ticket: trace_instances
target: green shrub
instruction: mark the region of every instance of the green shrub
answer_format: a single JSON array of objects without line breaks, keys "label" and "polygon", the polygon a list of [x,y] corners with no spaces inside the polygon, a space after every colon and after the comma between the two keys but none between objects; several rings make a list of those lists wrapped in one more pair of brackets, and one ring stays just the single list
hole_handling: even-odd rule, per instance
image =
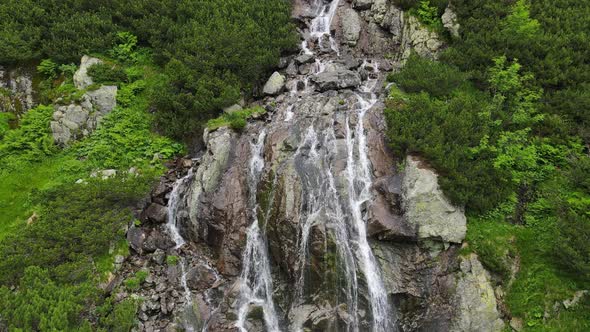
[{"label": "green shrub", "polygon": [[264,114],[267,111],[261,107],[253,107],[255,108],[246,109],[229,113],[224,113],[219,117],[208,121],[207,126],[209,130],[214,130],[224,126],[228,126],[234,130],[240,131],[246,126],[247,122],[246,120],[252,116]]},{"label": "green shrub", "polygon": [[467,84],[468,75],[462,72],[455,67],[439,62],[432,61],[420,57],[413,53],[408,60],[404,68],[400,72],[390,76],[388,80],[396,82],[401,89],[408,93],[416,93],[424,91],[437,98],[449,95],[456,89]]},{"label": "green shrub", "polygon": [[[391,145],[397,155],[417,154],[425,157],[440,174],[440,184],[446,194],[455,204],[468,206],[471,211],[483,211],[493,208],[508,198],[514,186],[506,181],[507,176],[505,170],[494,168],[492,154],[481,155],[474,159],[472,149],[480,144],[481,140],[490,134],[491,124],[484,110],[489,110],[489,96],[473,88],[465,79],[465,75],[446,65],[412,57],[401,72],[393,76],[401,87],[412,92],[424,91],[420,93],[403,93],[396,86],[392,87],[387,105],[386,116],[388,124],[388,137]],[[433,97],[427,92],[433,92]]]},{"label": "green shrub", "polygon": [[37,67],[37,71],[46,77],[51,79],[56,77],[57,73],[58,66],[55,62],[50,59],[45,59],[41,61],[41,62]]},{"label": "green shrub", "polygon": [[93,78],[94,83],[99,84],[106,84],[117,85],[128,80],[124,70],[120,66],[110,64],[102,63],[99,64],[95,64],[88,68],[88,75]]},{"label": "green shrub", "polygon": [[[21,228],[0,242],[0,253],[4,258],[0,263],[0,284],[12,284],[18,280],[26,267],[34,265],[44,268],[63,269],[65,279],[74,278],[81,272],[86,273],[91,269],[80,268],[88,265],[93,259],[107,252],[114,238],[123,235],[123,226],[128,224],[134,219],[128,206],[132,206],[148,189],[151,183],[151,178],[136,178],[132,181],[116,177],[105,180],[88,180],[88,185],[76,184],[71,182],[36,194],[32,203],[44,207],[38,211],[39,219],[26,227]],[[88,277],[80,274],[81,278]]]},{"label": "green shrub", "polygon": [[116,305],[112,314],[111,315],[111,319],[108,325],[106,325],[110,327],[110,331],[117,332],[129,332],[137,323],[137,313],[138,305],[136,300],[130,299],[126,299]]},{"label": "green shrub", "polygon": [[440,22],[437,13],[437,8],[431,5],[429,0],[421,0],[419,6],[416,10],[417,15],[421,22],[428,26],[432,26]]},{"label": "green shrub", "polygon": [[116,36],[117,36],[118,43],[110,52],[111,56],[112,56],[118,60],[123,62],[136,60],[135,50],[138,40],[136,36],[129,32],[118,32]]},{"label": "green shrub", "polygon": [[131,277],[125,280],[125,285],[128,290],[134,291],[139,289],[140,287],[141,282],[140,281],[137,277]]},{"label": "green shrub", "polygon": [[68,285],[58,284],[50,277],[50,273],[46,270],[34,266],[26,269],[23,277],[20,281],[18,291],[14,292],[6,287],[0,287],[0,316],[10,330],[43,331],[70,331],[77,330],[78,326],[85,321],[80,314],[84,310],[86,302],[96,298],[97,292],[95,288],[88,284],[76,284]]},{"label": "green shrub", "polygon": [[1,114],[0,112],[0,141],[2,140],[5,134],[9,131],[10,127],[10,121],[12,121],[16,119],[16,118],[13,113],[6,113],[2,112]]},{"label": "green shrub", "polygon": [[559,265],[585,278],[590,278],[590,237],[590,157],[584,156],[580,156],[571,160],[563,175],[567,183],[557,183],[562,187],[561,191],[562,193],[561,197],[552,203],[557,207],[558,214],[557,239],[554,252]]},{"label": "green shrub", "polygon": [[53,107],[45,106],[39,106],[36,108],[28,111],[22,118],[18,128],[6,131],[0,143],[0,169],[8,169],[11,161],[16,160],[34,161],[55,153],[57,149],[54,144],[49,125],[52,118],[53,111]]},{"label": "green shrub", "polygon": [[142,283],[146,280],[149,275],[149,272],[144,270],[141,270],[137,272],[135,276],[140,281],[138,282]]}]

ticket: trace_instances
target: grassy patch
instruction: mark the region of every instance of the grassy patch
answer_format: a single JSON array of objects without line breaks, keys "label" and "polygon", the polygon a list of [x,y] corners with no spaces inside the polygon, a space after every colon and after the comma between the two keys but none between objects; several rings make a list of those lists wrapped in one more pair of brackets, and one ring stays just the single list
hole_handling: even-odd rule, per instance
[{"label": "grassy patch", "polygon": [[[570,310],[565,309],[561,304],[563,300],[571,299],[576,291],[590,287],[590,282],[576,275],[565,272],[555,264],[553,252],[554,242],[550,229],[553,222],[549,219],[544,221],[543,225],[516,226],[502,221],[479,218],[470,218],[467,237],[469,244],[469,250],[477,252],[483,264],[491,271],[501,276],[506,293],[505,300],[512,316],[523,318],[526,331],[580,331],[587,330],[590,326],[590,304],[588,300],[583,301],[578,307]],[[506,289],[508,280],[511,263],[516,255],[520,257],[520,270],[510,287]],[[553,307],[557,304],[559,311],[554,313]],[[548,318],[544,318],[546,312],[550,314]]]},{"label": "grassy patch", "polygon": [[246,126],[247,120],[253,116],[263,114],[267,111],[261,107],[256,107],[233,112],[231,113],[223,113],[220,117],[207,121],[207,128],[210,130],[214,130],[224,126],[228,126],[234,130],[239,131],[243,129]]}]

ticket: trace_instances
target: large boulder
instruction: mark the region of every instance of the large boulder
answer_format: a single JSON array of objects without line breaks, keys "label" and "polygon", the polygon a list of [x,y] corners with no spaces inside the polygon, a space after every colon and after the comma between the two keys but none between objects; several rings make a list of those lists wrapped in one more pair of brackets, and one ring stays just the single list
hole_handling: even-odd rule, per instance
[{"label": "large boulder", "polygon": [[441,18],[442,20],[443,25],[449,32],[453,37],[458,38],[459,34],[460,24],[458,23],[458,19],[457,15],[451,7],[450,6],[446,8],[444,13]]},{"label": "large boulder", "polygon": [[263,88],[263,93],[267,95],[276,95],[282,92],[283,89],[285,85],[286,79],[284,76],[277,72],[274,72],[266,83]]},{"label": "large boulder", "polygon": [[33,77],[35,73],[35,68],[30,66],[25,66],[14,69],[10,69],[0,66],[0,112],[11,112],[17,115],[27,111],[36,105],[37,94],[33,85]]},{"label": "large boulder", "polygon": [[460,271],[457,283],[455,299],[457,311],[451,331],[461,332],[472,331],[502,331],[504,324],[497,309],[497,304],[489,273],[485,270],[475,254],[470,254],[469,256],[460,258]]},{"label": "large boulder", "polygon": [[350,8],[346,8],[342,16],[341,20],[343,35],[344,42],[351,46],[355,46],[359,38],[361,30],[361,19],[359,15],[356,10]]},{"label": "large boulder", "polygon": [[406,159],[405,169],[402,187],[404,202],[405,216],[408,223],[417,227],[419,239],[428,239],[441,240],[444,242],[461,243],[465,237],[466,231],[466,218],[463,209],[452,205],[444,195],[439,186],[437,174],[423,161],[417,157],[409,156]]},{"label": "large boulder", "polygon": [[422,25],[416,17],[408,15],[404,16],[405,23],[403,28],[402,41],[401,59],[406,60],[414,50],[419,55],[431,59],[437,59],[440,51],[444,45],[442,41],[439,38],[436,32],[429,30],[426,26]]},{"label": "large boulder", "polygon": [[338,64],[329,64],[323,72],[317,74],[311,77],[311,80],[316,83],[320,91],[335,90],[358,87],[361,83],[360,75],[356,72],[347,69],[343,66]]},{"label": "large boulder", "polygon": [[81,58],[81,63],[79,69],[75,73],[73,77],[74,84],[76,88],[80,89],[84,89],[93,84],[93,80],[88,74],[87,72],[90,67],[94,65],[103,63],[103,61],[97,58],[92,57],[85,55]]},{"label": "large boulder", "polygon": [[71,141],[82,138],[87,136],[95,130],[103,117],[110,112],[116,107],[116,102],[117,86],[103,86],[96,90],[90,91],[83,95],[79,103],[73,103],[69,105],[56,105],[53,115],[53,120],[50,125],[53,135],[54,142],[58,145],[64,147],[69,145]]}]

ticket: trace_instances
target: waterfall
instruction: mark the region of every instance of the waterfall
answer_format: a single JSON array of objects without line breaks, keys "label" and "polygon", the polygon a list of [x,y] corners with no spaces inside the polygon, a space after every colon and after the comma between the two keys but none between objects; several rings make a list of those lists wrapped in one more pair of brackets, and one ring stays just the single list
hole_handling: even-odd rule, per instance
[{"label": "waterfall", "polygon": [[373,331],[387,331],[391,330],[390,308],[379,268],[367,239],[366,226],[366,219],[362,211],[363,205],[371,199],[371,187],[372,183],[370,163],[368,159],[366,137],[363,124],[365,113],[378,101],[373,91],[377,82],[370,86],[372,82],[368,81],[361,89],[370,94],[370,101],[357,94],[360,106],[353,139],[352,131],[349,124],[349,118],[346,119],[346,143],[348,152],[347,167],[349,208],[352,220],[353,232],[356,236],[357,251],[360,267],[365,277],[368,287],[373,323]]},{"label": "waterfall", "polygon": [[170,237],[175,242],[176,248],[180,248],[185,242],[178,229],[177,224],[177,212],[179,205],[181,201],[181,194],[183,190],[193,177],[193,172],[192,167],[186,176],[182,178],[177,180],[174,184],[170,196],[167,207],[168,217],[166,226],[168,230]]},{"label": "waterfall", "polygon": [[[169,199],[167,207],[168,217],[166,225],[169,235],[175,244],[175,250],[181,247],[186,243],[179,231],[177,225],[177,213],[182,198],[181,194],[192,178],[193,176],[193,169],[191,168],[187,175],[177,180],[174,184]],[[193,315],[193,299],[187,281],[186,261],[184,257],[180,257],[178,264],[180,267],[180,280],[183,291],[184,300],[182,323],[185,330],[189,332],[194,332],[195,330],[190,322],[194,320],[189,316]]]},{"label": "waterfall", "polygon": [[[299,143],[293,156],[294,164],[302,185],[302,194],[297,223],[297,258],[293,293],[289,311],[290,318],[288,331],[304,331],[304,322],[299,315],[307,303],[315,303],[306,292],[308,287],[306,278],[311,268],[310,242],[315,226],[326,230],[326,249],[329,236],[333,243],[339,264],[332,269],[338,269],[341,284],[336,286],[336,304],[347,304],[336,309],[346,311],[348,318],[344,321],[347,331],[357,332],[368,329],[367,325],[361,325],[359,287],[365,284],[370,318],[371,330],[375,332],[395,331],[395,321],[384,286],[380,269],[367,238],[365,206],[372,200],[372,175],[364,124],[365,115],[377,102],[375,91],[379,88],[378,69],[375,63],[371,63],[374,73],[357,90],[352,97],[357,99],[356,107],[345,114],[344,138],[336,139],[334,119],[329,127],[322,126],[314,119],[301,134]],[[266,220],[259,222],[256,198],[257,185],[264,168],[263,148],[266,132],[262,130],[255,143],[251,143],[251,153],[249,179],[250,207],[252,211],[252,222],[247,231],[247,240],[243,255],[243,265],[240,277],[240,292],[238,302],[238,317],[235,325],[242,331],[246,331],[246,320],[252,306],[262,307],[266,331],[280,331],[279,321],[272,296],[273,287],[265,228]],[[326,3],[322,0],[315,0],[314,5],[316,16],[311,21],[305,38],[301,44],[301,53],[317,57],[310,65],[309,74],[294,78],[295,83],[287,93],[289,101],[285,104],[283,122],[297,122],[295,111],[302,97],[311,96],[316,92],[309,78],[330,69],[339,55],[338,45],[331,35],[330,28],[340,2],[336,0]],[[341,148],[346,150],[346,166],[338,171],[333,164],[339,151],[337,143],[340,139]],[[329,39],[332,52],[328,55],[316,55],[315,50],[325,38]],[[365,61],[360,67],[369,70],[369,62]],[[302,82],[304,86],[302,92],[297,86]],[[356,119],[353,127],[351,119]]]},{"label": "waterfall", "polygon": [[264,167],[263,151],[263,147],[266,134],[264,130],[259,134],[257,142],[251,145],[251,153],[249,178],[250,202],[252,209],[253,220],[247,232],[247,240],[243,255],[243,265],[242,272],[240,276],[240,290],[238,312],[238,319],[235,326],[244,332],[248,330],[244,326],[251,305],[259,306],[262,308],[266,330],[272,332],[279,331],[279,325],[277,316],[272,297],[273,290],[270,263],[265,235],[260,227],[258,217],[258,206],[256,202],[256,193],[260,175]]}]

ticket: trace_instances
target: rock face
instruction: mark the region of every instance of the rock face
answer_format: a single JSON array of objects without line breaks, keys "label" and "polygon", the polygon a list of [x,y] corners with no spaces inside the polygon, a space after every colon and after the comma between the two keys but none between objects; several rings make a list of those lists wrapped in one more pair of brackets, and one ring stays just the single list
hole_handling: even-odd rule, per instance
[{"label": "rock face", "polygon": [[346,69],[344,66],[333,64],[327,66],[323,72],[317,74],[311,78],[318,86],[320,91],[335,90],[358,87],[360,85],[361,81],[359,73]]},{"label": "rock face", "polygon": [[460,208],[453,206],[443,194],[439,187],[436,173],[429,169],[425,162],[416,157],[408,156],[406,160],[403,184],[404,205],[408,223],[417,227],[418,231],[418,235],[420,239],[439,239],[445,242],[461,243],[465,237],[466,231],[466,219],[464,213]]},{"label": "rock face", "polygon": [[84,89],[93,84],[93,80],[88,74],[87,72],[90,67],[94,65],[103,63],[103,61],[97,58],[91,57],[84,55],[81,60],[81,63],[79,68],[76,72],[73,77],[74,84],[76,88],[80,89]]},{"label": "rock face", "polygon": [[[56,105],[53,115],[53,120],[50,125],[53,134],[54,142],[58,145],[64,147],[69,145],[71,141],[79,139],[87,136],[95,130],[104,116],[113,110],[116,106],[117,86],[102,86],[95,90],[88,91],[81,97],[79,101],[68,105]],[[87,75],[87,70],[92,64],[101,63],[101,60],[84,56],[79,70],[75,73],[74,78],[75,84],[77,88],[82,90],[91,85],[93,80]]]},{"label": "rock face", "polygon": [[280,93],[284,87],[285,83],[285,77],[279,73],[278,72],[274,72],[264,86],[263,91],[264,94],[269,95],[276,95]]},{"label": "rock face", "polygon": [[432,59],[434,60],[438,58],[438,53],[444,46],[435,32],[429,30],[420,23],[416,17],[407,15],[405,21],[403,30],[401,59],[405,60],[409,57],[412,51],[414,51],[420,56]]},{"label": "rock face", "polygon": [[[440,191],[436,173],[411,156],[402,172],[395,166],[401,157],[392,155],[385,138],[384,99],[384,72],[403,65],[405,50],[422,47],[433,53],[439,45],[427,45],[432,38],[406,20],[403,13],[388,0],[322,1],[294,0],[294,16],[304,37],[299,54],[287,55],[264,88],[265,98],[254,103],[268,110],[263,118],[251,119],[240,134],[225,127],[203,133],[206,148],[189,169],[171,171],[159,184],[137,214],[149,220],[140,228],[134,226],[127,232],[136,262],[133,268],[148,267],[159,286],[143,285],[139,294],[167,298],[166,306],[151,299],[139,314],[143,328],[170,329],[175,327],[214,331],[352,331],[462,331],[494,329],[499,325],[489,278],[475,257],[466,259],[459,256],[460,244],[465,236],[465,217],[460,208],[452,206]],[[163,254],[176,256],[185,263],[163,268]],[[170,225],[175,225],[183,239],[179,248],[163,238],[175,238]],[[160,223],[164,218],[163,207],[167,205],[166,223]]]},{"label": "rock face", "polygon": [[361,19],[357,11],[350,8],[347,8],[344,12],[342,19],[343,41],[351,46],[355,46],[359,38],[361,29]]},{"label": "rock face", "polygon": [[443,25],[449,32],[453,37],[458,38],[459,34],[460,24],[458,23],[458,19],[456,14],[453,9],[450,6],[446,8],[444,13],[441,18],[442,20]]},{"label": "rock face", "polygon": [[450,331],[500,331],[504,328],[504,323],[500,318],[497,308],[496,300],[493,289],[491,285],[489,273],[483,267],[474,253],[466,257],[461,257],[460,266],[461,273],[458,279],[456,297],[458,314]]},{"label": "rock face", "polygon": [[33,85],[33,79],[35,72],[35,68],[32,66],[25,66],[14,69],[5,68],[0,65],[0,112],[10,112],[15,114],[18,116],[36,106],[37,93],[36,92]]}]

